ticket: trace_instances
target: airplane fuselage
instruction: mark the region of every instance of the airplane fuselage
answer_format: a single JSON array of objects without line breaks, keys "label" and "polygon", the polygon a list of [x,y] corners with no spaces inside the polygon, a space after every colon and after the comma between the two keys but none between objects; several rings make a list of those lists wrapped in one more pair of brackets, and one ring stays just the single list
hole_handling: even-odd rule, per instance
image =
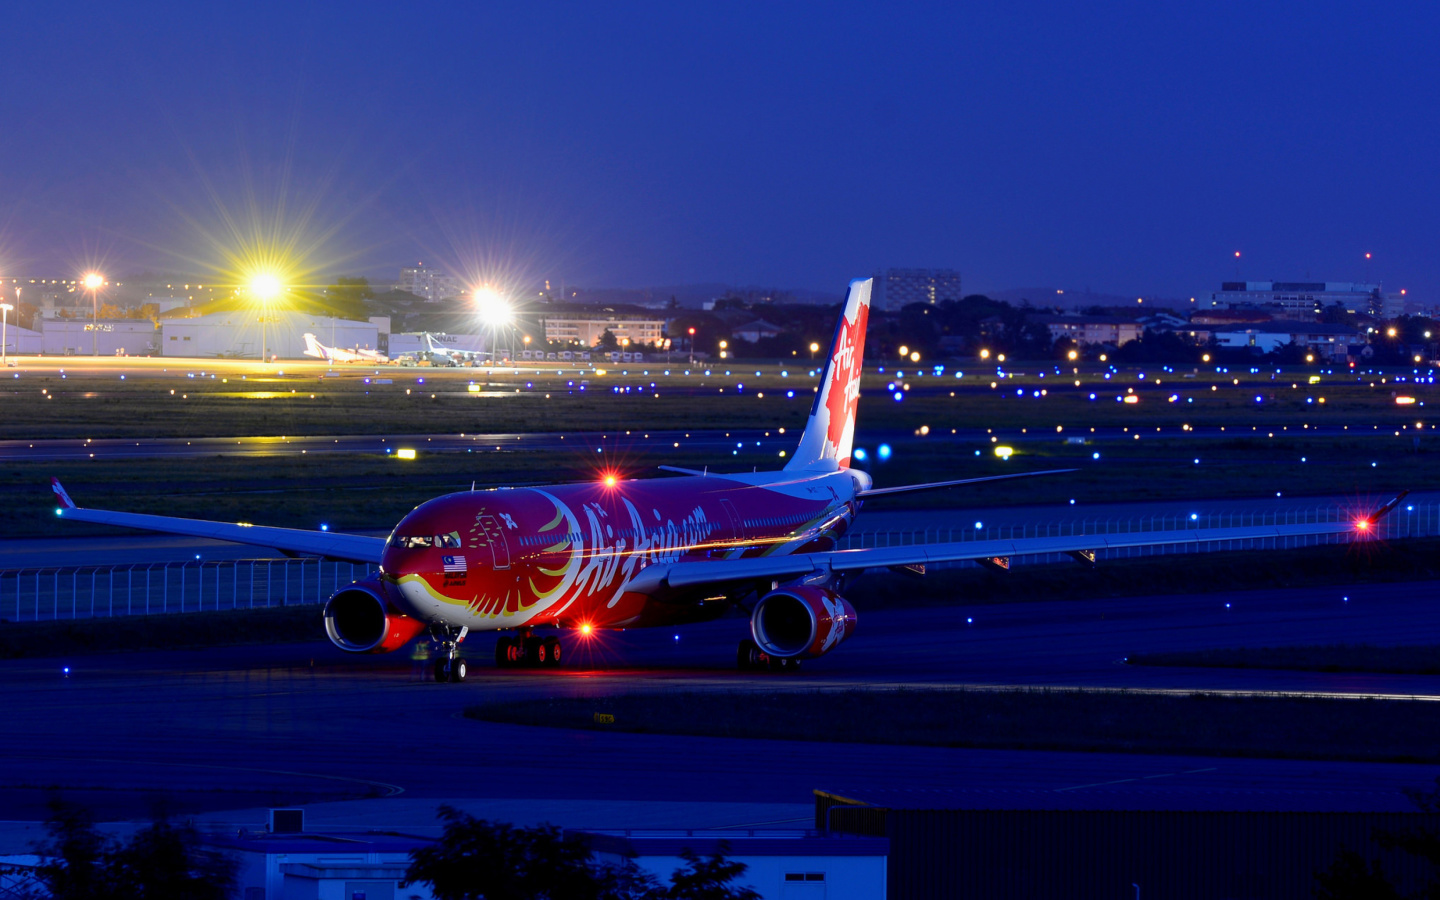
[{"label": "airplane fuselage", "polygon": [[455,493],[427,501],[404,518],[389,538],[382,556],[381,573],[412,617],[478,631],[546,626],[603,628],[656,626],[705,620],[722,614],[731,599],[713,584],[686,594],[661,597],[626,588],[633,577],[650,565],[688,560],[718,559],[829,550],[848,528],[858,508],[855,493],[869,484],[865,474],[842,471],[811,475],[791,472],[698,476]]}]

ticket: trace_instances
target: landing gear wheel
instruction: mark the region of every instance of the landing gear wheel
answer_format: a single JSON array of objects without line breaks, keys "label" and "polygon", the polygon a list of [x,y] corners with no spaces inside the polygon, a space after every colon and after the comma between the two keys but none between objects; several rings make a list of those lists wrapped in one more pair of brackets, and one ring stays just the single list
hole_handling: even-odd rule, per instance
[{"label": "landing gear wheel", "polygon": [[762,668],[767,658],[761,651],[755,641],[747,638],[740,641],[737,653],[737,668],[741,670],[749,670]]},{"label": "landing gear wheel", "polygon": [[531,636],[524,639],[523,648],[523,660],[521,664],[530,667],[540,666],[546,664],[543,654],[548,655],[544,649],[544,639]]},{"label": "landing gear wheel", "polygon": [[543,640],[538,649],[538,661],[540,665],[553,668],[559,667],[561,663],[561,644],[558,638],[551,637]]},{"label": "landing gear wheel", "polygon": [[497,667],[507,667],[512,665],[514,643],[513,639],[507,636],[501,636],[497,641],[495,648],[495,663]]},{"label": "landing gear wheel", "polygon": [[463,658],[457,658],[453,660],[448,668],[449,681],[452,683],[459,683],[464,681],[468,672],[468,668],[466,662]]}]

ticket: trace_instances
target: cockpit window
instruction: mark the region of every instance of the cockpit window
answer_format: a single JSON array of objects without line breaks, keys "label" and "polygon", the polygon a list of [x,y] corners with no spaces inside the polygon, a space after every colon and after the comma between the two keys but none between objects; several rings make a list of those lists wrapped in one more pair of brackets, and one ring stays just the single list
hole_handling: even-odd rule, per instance
[{"label": "cockpit window", "polygon": [[427,548],[432,547],[458,549],[463,546],[458,532],[452,532],[447,534],[437,535],[397,535],[392,538],[391,546],[407,549]]}]

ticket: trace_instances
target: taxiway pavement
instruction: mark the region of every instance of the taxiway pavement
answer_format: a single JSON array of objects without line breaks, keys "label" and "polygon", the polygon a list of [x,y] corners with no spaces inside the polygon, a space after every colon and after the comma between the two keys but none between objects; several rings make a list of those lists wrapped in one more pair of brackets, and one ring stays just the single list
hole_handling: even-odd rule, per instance
[{"label": "taxiway pavement", "polygon": [[806,804],[813,788],[942,790],[951,802],[992,805],[1074,803],[1077,796],[1115,808],[1410,809],[1401,789],[1431,784],[1440,767],[1427,765],[986,750],[683,737],[537,728],[476,722],[460,715],[466,706],[487,700],[647,691],[730,689],[774,690],[1074,686],[1176,691],[1298,692],[1440,700],[1437,677],[1132,667],[1122,661],[1130,652],[1223,646],[1347,642],[1399,644],[1440,642],[1440,583],[1349,588],[969,606],[862,611],[854,640],[790,677],[734,672],[734,642],[746,632],[744,619],[727,619],[701,626],[605,634],[587,646],[567,646],[569,666],[559,671],[497,670],[488,665],[492,641],[477,634],[465,646],[476,665],[463,685],[434,685],[425,665],[402,654],[356,658],[319,643],[0,661],[0,696],[5,738],[0,744],[0,820],[40,819],[52,787],[92,806],[103,819],[144,816],[159,795],[177,812],[242,810],[280,804],[399,799],[425,806],[456,800]]}]

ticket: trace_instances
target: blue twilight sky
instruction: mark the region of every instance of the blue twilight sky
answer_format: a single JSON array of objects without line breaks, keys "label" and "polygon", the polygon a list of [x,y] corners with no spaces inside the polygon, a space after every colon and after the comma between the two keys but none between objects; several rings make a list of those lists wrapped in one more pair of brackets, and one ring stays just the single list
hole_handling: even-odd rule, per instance
[{"label": "blue twilight sky", "polygon": [[969,291],[1039,285],[1185,297],[1237,275],[1249,278],[1347,280],[1369,275],[1430,303],[1440,300],[1437,157],[1440,128],[1440,5],[1415,3],[653,3],[347,3],[10,4],[0,22],[0,273],[70,273],[97,261],[118,274],[146,267],[191,271],[221,268],[236,244],[280,241],[320,277],[352,271],[394,278],[394,267],[422,260],[483,277],[624,286],[710,281],[831,289],[883,265],[958,267]]}]

